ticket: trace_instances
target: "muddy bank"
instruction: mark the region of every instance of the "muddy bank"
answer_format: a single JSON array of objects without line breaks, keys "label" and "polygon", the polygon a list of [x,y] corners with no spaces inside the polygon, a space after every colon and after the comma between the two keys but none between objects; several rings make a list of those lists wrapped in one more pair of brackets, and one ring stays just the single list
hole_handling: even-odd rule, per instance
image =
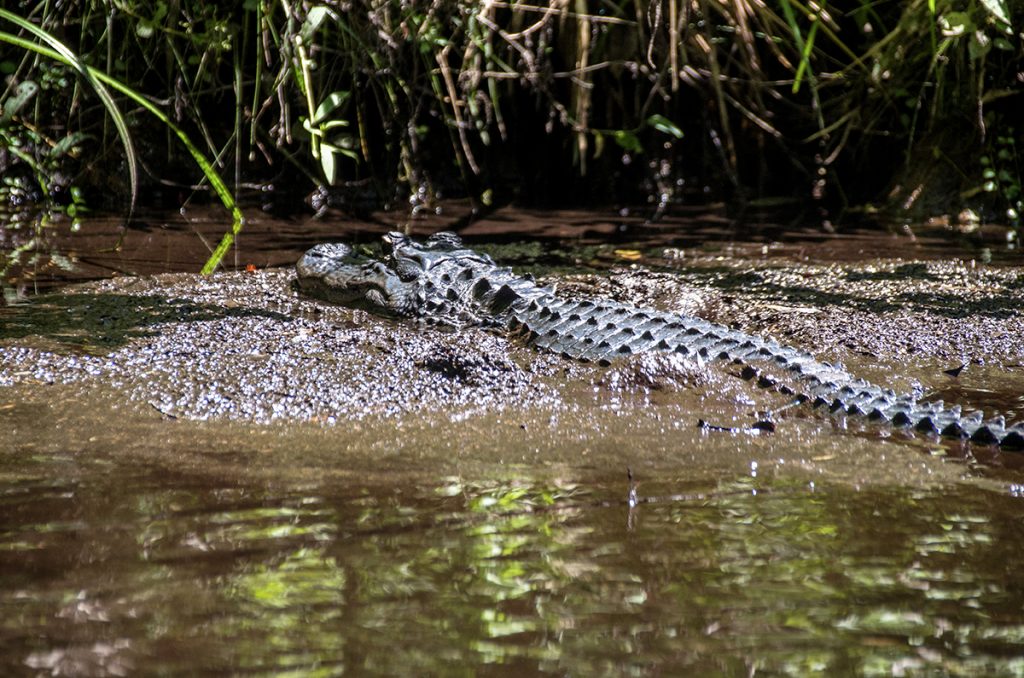
[{"label": "muddy bank", "polygon": [[844,353],[897,360],[920,358],[982,363],[1024,359],[1021,325],[1024,320],[1024,272],[1016,268],[995,268],[962,261],[871,260],[855,264],[826,264],[761,261],[706,256],[675,265],[667,261],[656,271],[639,268],[613,272],[609,277],[580,277],[580,292],[610,296],[632,303],[688,312],[754,333],[767,334],[840,360]]},{"label": "muddy bank", "polygon": [[846,364],[858,375],[900,390],[915,390],[989,411],[1002,411],[1012,420],[1024,419],[1024,297],[1024,272],[1019,268],[981,266],[972,261],[913,261],[874,259],[856,264],[823,264],[749,260],[726,257],[693,257],[682,265],[664,260],[655,272],[639,266],[603,277],[581,276],[562,286],[563,292],[598,294],[644,305],[693,314],[752,333],[772,336],[784,343],[808,349],[822,359]]},{"label": "muddy bank", "polygon": [[551,390],[540,384],[537,375],[560,368],[552,357],[522,357],[525,351],[502,338],[471,329],[457,336],[432,328],[385,321],[360,312],[311,302],[298,296],[292,288],[293,272],[284,269],[255,273],[225,274],[207,278],[184,274],[117,279],[73,288],[3,312],[4,367],[0,371],[0,384],[80,385],[98,381],[123,391],[127,400],[150,407],[166,416],[194,419],[218,418],[264,423],[275,420],[334,422],[361,418],[371,414],[395,416],[426,408],[499,408],[511,403],[527,406],[555,398]]},{"label": "muddy bank", "polygon": [[[562,413],[596,411],[612,402],[634,417],[673,417],[689,428],[699,418],[748,423],[755,412],[784,404],[779,397],[732,378],[730,366],[700,366],[664,357],[641,356],[606,369],[536,352],[502,336],[474,329],[452,332],[391,320],[302,298],[295,290],[290,268],[202,277],[180,274],[115,279],[77,286],[0,311],[0,386],[44,394],[69,388],[82,395],[100,387],[143,416],[196,420],[344,424],[369,417],[388,422],[421,415],[454,422],[511,412],[513,424],[528,428]],[[823,359],[845,363],[854,373],[898,389],[912,389],[1019,419],[1024,418],[1023,274],[1019,269],[948,262],[873,261],[829,265],[757,260],[710,255],[655,262],[660,269],[620,268],[610,274],[551,277],[564,294],[607,296],[630,303],[693,314],[809,349]]]}]

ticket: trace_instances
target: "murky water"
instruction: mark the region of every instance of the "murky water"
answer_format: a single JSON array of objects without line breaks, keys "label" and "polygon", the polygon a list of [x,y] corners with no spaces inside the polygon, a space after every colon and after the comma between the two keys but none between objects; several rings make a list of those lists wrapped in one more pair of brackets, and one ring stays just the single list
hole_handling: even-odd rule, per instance
[{"label": "murky water", "polygon": [[[550,361],[541,375],[506,366],[533,396],[499,407],[492,400],[513,387],[427,377],[419,346],[400,352],[418,334],[434,349],[469,340],[501,356],[509,347],[474,335],[436,336],[347,315],[322,319],[338,329],[317,337],[279,274],[262,277],[148,281],[118,306],[107,296],[66,295],[0,316],[0,371],[8,381],[0,391],[0,675],[392,674],[985,675],[1024,675],[1024,454],[971,448],[799,410],[788,412],[772,436],[703,432],[694,425],[698,416],[729,425],[774,398],[724,374],[637,389],[619,384],[645,376],[637,366],[605,370]],[[880,334],[853,345],[851,367],[874,379],[917,379],[957,401],[995,407],[1020,419],[1024,359],[1013,326],[1015,272],[969,279],[979,300],[962,326],[955,301],[927,269],[927,303],[952,323],[928,336],[915,317],[892,316],[899,342]],[[395,382],[423,379],[397,411],[374,406],[372,377],[338,402],[365,403],[361,416],[271,418],[271,423],[208,415],[203,388],[289,407],[298,381],[285,371],[364,356],[345,348],[359,343],[386,347]],[[806,322],[769,304],[759,322],[791,331],[797,341],[820,336],[833,311],[810,309]],[[971,349],[970,321],[990,336],[983,357],[954,381],[940,375],[950,360]],[[285,260],[306,244],[297,227],[277,240],[249,241],[250,250]],[[44,351],[56,377],[8,369],[17,351]],[[172,412],[146,394],[163,380],[194,398]],[[797,293],[817,304],[809,283],[792,283],[789,269],[773,272],[773,295]],[[851,324],[866,323],[873,301],[867,296],[840,303]],[[177,301],[138,308],[161,286]],[[607,247],[587,252],[583,263],[624,256]],[[877,256],[885,242],[867,239],[862,256]],[[726,306],[712,308],[728,319],[751,310]],[[848,347],[857,336],[828,334],[827,341]],[[636,478],[637,505],[631,507],[627,466]],[[232,364],[250,365],[238,375],[224,375]],[[905,343],[913,349],[912,360],[894,350]]]},{"label": "murky water", "polygon": [[[358,442],[302,427],[245,428],[122,422],[134,441],[112,450],[86,404],[74,415],[6,403],[3,425],[24,428],[35,417],[49,416],[65,434],[7,447],[0,460],[0,580],[0,671],[6,674],[81,675],[269,673],[518,674],[540,671],[564,674],[908,674],[1016,675],[1024,670],[1024,570],[1020,566],[1024,489],[1003,472],[934,458],[897,442],[848,440],[818,430],[812,437],[705,437],[683,430],[676,444],[646,445],[646,427],[600,440],[567,434],[563,445],[544,443],[545,435],[517,439],[501,422],[489,427],[492,444],[453,450],[415,430],[390,439],[395,448],[376,454],[371,442],[387,424],[369,425]],[[629,508],[624,463],[628,460],[640,481],[638,507]]]}]

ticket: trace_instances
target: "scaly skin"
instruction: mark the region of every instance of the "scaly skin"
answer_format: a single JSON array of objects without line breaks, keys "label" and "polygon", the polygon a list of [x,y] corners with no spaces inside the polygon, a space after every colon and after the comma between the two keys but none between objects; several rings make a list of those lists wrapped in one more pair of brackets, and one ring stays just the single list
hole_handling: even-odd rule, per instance
[{"label": "scaly skin", "polygon": [[665,351],[707,360],[721,360],[743,365],[742,376],[812,404],[902,427],[1014,449],[1024,448],[1024,422],[1008,427],[1001,416],[985,420],[980,411],[964,416],[959,406],[919,402],[915,395],[896,393],[855,377],[840,366],[818,361],[810,353],[693,317],[650,310],[601,299],[568,300],[557,297],[553,291],[498,265],[489,257],[465,248],[453,233],[438,233],[420,244],[397,232],[384,237],[387,255],[383,261],[358,255],[345,244],[322,244],[310,249],[297,264],[298,283],[303,292],[337,303],[363,308],[392,317],[407,317],[458,327],[473,325],[513,331],[531,345],[576,359],[606,363],[616,358],[645,351]]}]

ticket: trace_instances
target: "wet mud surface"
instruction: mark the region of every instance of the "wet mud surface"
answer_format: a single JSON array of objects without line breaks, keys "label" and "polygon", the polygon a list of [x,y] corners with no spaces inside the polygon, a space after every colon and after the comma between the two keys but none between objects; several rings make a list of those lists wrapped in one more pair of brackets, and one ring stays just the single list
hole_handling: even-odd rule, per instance
[{"label": "wet mud surface", "polygon": [[[3,383],[80,384],[99,382],[124,390],[128,400],[146,404],[166,416],[194,419],[222,418],[261,423],[277,420],[334,422],[361,418],[369,414],[398,415],[422,409],[496,407],[512,402],[528,405],[545,400],[547,391],[509,355],[516,349],[500,338],[472,330],[457,337],[428,327],[404,326],[345,309],[315,304],[298,297],[291,287],[292,272],[281,270],[267,272],[228,274],[202,279],[192,275],[172,275],[104,282],[33,302],[29,307],[8,311],[3,333],[8,339]],[[534,373],[552,361],[524,361]],[[50,349],[28,348],[24,344],[43,345]]]},{"label": "wet mud surface", "polygon": [[[292,265],[305,250],[320,242],[340,240],[360,244],[377,243],[385,232],[397,230],[423,236],[442,230],[455,231],[472,243],[502,243],[500,261],[519,266],[539,261],[545,266],[569,271],[592,267],[603,270],[616,263],[615,249],[639,246],[658,252],[666,249],[673,255],[702,256],[718,250],[728,257],[820,262],[856,262],[894,257],[909,261],[973,260],[1002,265],[1020,265],[1020,250],[1007,228],[981,227],[969,233],[955,233],[943,225],[892,226],[888,232],[868,223],[865,228],[845,227],[841,233],[826,233],[818,226],[803,228],[747,219],[741,223],[721,207],[676,208],[655,223],[648,222],[650,211],[642,208],[601,211],[587,210],[530,210],[510,206],[481,210],[459,201],[450,201],[410,217],[408,211],[376,212],[359,219],[333,209],[321,216],[305,215],[282,218],[251,210],[230,254],[222,261],[222,270],[265,269]],[[80,231],[72,234],[55,227],[49,240],[59,257],[38,256],[5,271],[3,283],[19,294],[37,294],[65,284],[125,275],[136,276],[170,272],[196,272],[227,229],[222,209],[193,206],[176,213],[139,211],[127,231],[121,217],[92,216]],[[31,232],[0,231],[0,253],[10,254]]]},{"label": "wet mud surface", "polygon": [[[700,367],[660,356],[639,356],[608,370],[533,351],[503,336],[473,328],[456,332],[380,317],[307,299],[295,292],[293,271],[279,269],[202,277],[184,274],[115,279],[88,284],[2,310],[0,385],[98,385],[123,390],[126,401],[149,407],[164,416],[197,420],[214,418],[263,423],[278,420],[336,423],[370,416],[397,416],[426,411],[451,415],[565,406],[566,394],[586,385],[605,392],[687,391],[703,382],[702,390],[718,390],[730,367]],[[925,392],[959,392],[975,407],[969,392],[989,393],[1011,421],[1022,414],[1024,404],[1010,394],[1024,392],[1023,274],[1012,268],[979,268],[956,262],[871,262],[861,265],[770,264],[711,256],[689,262],[684,270],[615,269],[608,275],[550,277],[563,294],[607,297],[633,304],[692,314],[811,350],[822,359],[843,363],[865,377],[900,389],[923,388]],[[765,398],[754,389],[739,402]]]},{"label": "wet mud surface", "polygon": [[[453,422],[506,411],[530,427],[553,412],[591,408],[624,399],[640,419],[652,398],[665,403],[656,415],[677,416],[689,426],[699,419],[752,423],[755,412],[782,406],[785,399],[734,379],[735,366],[697,365],[668,356],[636,356],[605,369],[532,350],[505,336],[477,329],[450,331],[411,322],[391,320],[305,298],[296,292],[293,272],[288,268],[202,276],[182,274],[119,278],[77,286],[0,311],[0,386],[88,396],[90,389],[107,390],[137,412],[171,419],[235,421],[262,424],[279,421],[340,425],[370,417],[387,419],[426,415]],[[869,261],[857,264],[770,262],[708,254],[679,262],[649,260],[656,270],[639,265],[612,269],[607,275],[550,275],[561,294],[610,297],[623,302],[695,315],[811,350],[822,359],[845,364],[856,374],[899,390],[914,390],[1006,415],[1011,422],[1024,418],[1024,274],[1019,269],[954,262]]]},{"label": "wet mud surface", "polygon": [[[798,408],[785,410],[773,435],[702,431],[698,418],[727,426],[749,426],[758,411],[784,406],[785,398],[736,378],[730,366],[698,365],[670,356],[637,356],[604,368],[536,352],[499,335],[476,330],[449,332],[305,300],[294,292],[289,268],[213,275],[170,274],[120,278],[72,286],[0,311],[0,673],[42,675],[285,673],[450,673],[453,666],[494,675],[541,673],[742,675],[885,674],[1013,675],[1020,672],[1024,638],[1019,561],[1024,454],[961,445]],[[1024,270],[931,259],[828,261],[693,249],[679,257],[655,246],[634,264],[613,246],[592,274],[548,274],[564,294],[600,296],[690,313],[792,343],[877,382],[1024,418]],[[626,467],[636,478],[637,506],[630,507]]]}]

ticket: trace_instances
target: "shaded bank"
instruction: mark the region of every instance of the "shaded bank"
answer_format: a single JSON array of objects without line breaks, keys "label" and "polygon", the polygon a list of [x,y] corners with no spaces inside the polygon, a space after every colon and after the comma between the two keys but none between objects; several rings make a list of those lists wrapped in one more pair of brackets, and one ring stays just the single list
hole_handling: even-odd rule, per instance
[{"label": "shaded bank", "polygon": [[[869,225],[831,234],[814,225],[799,226],[769,218],[740,223],[723,204],[701,209],[676,206],[653,224],[643,209],[596,210],[500,208],[479,212],[468,201],[447,201],[429,211],[372,211],[357,219],[331,208],[321,216],[273,217],[257,210],[246,210],[246,226],[229,257],[222,261],[223,270],[290,266],[315,243],[338,241],[374,243],[387,231],[400,230],[423,236],[442,230],[454,230],[474,242],[509,244],[500,253],[501,260],[518,267],[551,267],[573,273],[583,267],[600,270],[642,257],[672,260],[689,252],[724,252],[731,255],[818,261],[859,261],[865,258],[896,256],[917,259],[964,259],[984,264],[1013,265],[1021,260],[1013,229],[997,226],[958,228],[941,219],[919,224],[891,224],[885,232]],[[227,221],[221,209],[193,207],[181,213],[141,209],[127,232],[120,217],[89,217],[86,227],[70,234],[56,228],[33,245],[30,232],[0,230],[0,247],[13,254],[3,272],[4,297],[9,301],[63,284],[126,275],[196,271],[223,232]]]}]

